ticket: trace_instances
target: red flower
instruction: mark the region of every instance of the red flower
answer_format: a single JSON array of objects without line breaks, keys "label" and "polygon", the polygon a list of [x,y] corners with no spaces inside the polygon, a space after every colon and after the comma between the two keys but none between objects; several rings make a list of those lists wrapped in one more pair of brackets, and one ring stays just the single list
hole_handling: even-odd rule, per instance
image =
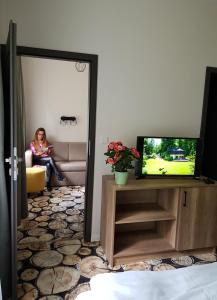
[{"label": "red flower", "polygon": [[119,142],[116,142],[114,145],[114,150],[117,151],[124,151],[126,147],[121,144],[123,143]]},{"label": "red flower", "polygon": [[116,143],[112,142],[110,144],[109,142],[108,149],[109,150],[113,150],[114,148],[114,144]]},{"label": "red flower", "polygon": [[137,157],[137,160],[140,156],[139,152],[137,151],[135,147],[131,147],[133,148],[130,148],[131,153],[135,156],[136,159]]},{"label": "red flower", "polygon": [[119,151],[123,151],[127,148],[125,146],[119,145],[117,146],[118,150]]},{"label": "red flower", "polygon": [[114,158],[110,158],[106,159],[106,164],[110,164],[113,165],[115,163],[113,159]]},{"label": "red flower", "polygon": [[121,155],[120,155],[116,153],[114,156],[114,164],[118,162],[121,158]]},{"label": "red flower", "polygon": [[109,156],[106,160],[106,164],[110,164],[112,168],[112,171],[125,172],[129,169],[133,169],[132,161],[140,157],[139,153],[134,147],[130,148],[127,147],[123,145],[121,141],[113,141],[108,144],[107,151],[107,152],[103,154]]}]

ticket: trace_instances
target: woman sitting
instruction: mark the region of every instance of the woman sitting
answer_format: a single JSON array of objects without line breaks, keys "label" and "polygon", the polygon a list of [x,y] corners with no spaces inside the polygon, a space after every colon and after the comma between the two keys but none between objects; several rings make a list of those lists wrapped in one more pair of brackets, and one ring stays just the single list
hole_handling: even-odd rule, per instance
[{"label": "woman sitting", "polygon": [[51,178],[53,174],[56,176],[59,181],[62,181],[64,178],[57,168],[53,158],[52,156],[53,154],[53,146],[49,144],[49,143],[46,138],[46,132],[44,128],[38,128],[35,133],[35,139],[31,142],[30,147],[32,151],[33,155],[33,164],[39,165],[46,166],[47,182],[47,188],[50,192],[51,188]]}]

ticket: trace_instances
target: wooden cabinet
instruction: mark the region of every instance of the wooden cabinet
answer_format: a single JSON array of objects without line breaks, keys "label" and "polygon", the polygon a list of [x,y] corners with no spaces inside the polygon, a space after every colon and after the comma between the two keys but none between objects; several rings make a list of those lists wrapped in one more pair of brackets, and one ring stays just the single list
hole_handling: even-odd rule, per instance
[{"label": "wooden cabinet", "polygon": [[217,245],[217,235],[216,231],[217,219],[217,186],[208,187],[202,182],[189,179],[153,179],[137,180],[133,179],[129,180],[128,184],[123,186],[115,184],[113,176],[103,176],[102,195],[101,232],[101,243],[107,257],[111,265],[136,261],[147,258],[162,257],[169,257],[178,254],[177,250],[181,250],[211,247]]},{"label": "wooden cabinet", "polygon": [[184,250],[202,248],[216,246],[217,244],[217,187],[201,187],[199,188],[181,188],[179,207],[179,215],[177,231],[177,243],[176,250]]}]

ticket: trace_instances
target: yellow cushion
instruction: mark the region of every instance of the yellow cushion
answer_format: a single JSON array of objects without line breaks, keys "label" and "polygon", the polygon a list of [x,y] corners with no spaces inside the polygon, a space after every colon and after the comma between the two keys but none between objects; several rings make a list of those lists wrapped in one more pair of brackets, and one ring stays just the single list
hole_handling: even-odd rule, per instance
[{"label": "yellow cushion", "polygon": [[26,168],[26,177],[27,189],[27,193],[43,191],[43,190],[45,186],[45,172],[43,168],[37,167],[33,167],[31,168]]}]

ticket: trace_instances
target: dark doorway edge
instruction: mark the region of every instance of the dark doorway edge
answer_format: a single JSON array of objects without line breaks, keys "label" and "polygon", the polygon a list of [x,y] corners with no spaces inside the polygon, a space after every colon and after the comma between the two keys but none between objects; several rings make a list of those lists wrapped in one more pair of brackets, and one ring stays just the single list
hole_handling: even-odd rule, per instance
[{"label": "dark doorway edge", "polygon": [[95,147],[95,141],[96,119],[97,84],[98,62],[98,55],[78,53],[65,51],[45,49],[28,47],[21,46],[17,46],[17,55],[24,56],[28,56],[55,59],[73,61],[77,61],[89,63],[89,110],[88,129],[87,154],[87,170],[86,174],[85,195],[85,218],[84,237],[85,241],[91,241],[92,219],[93,197],[94,173]]}]

